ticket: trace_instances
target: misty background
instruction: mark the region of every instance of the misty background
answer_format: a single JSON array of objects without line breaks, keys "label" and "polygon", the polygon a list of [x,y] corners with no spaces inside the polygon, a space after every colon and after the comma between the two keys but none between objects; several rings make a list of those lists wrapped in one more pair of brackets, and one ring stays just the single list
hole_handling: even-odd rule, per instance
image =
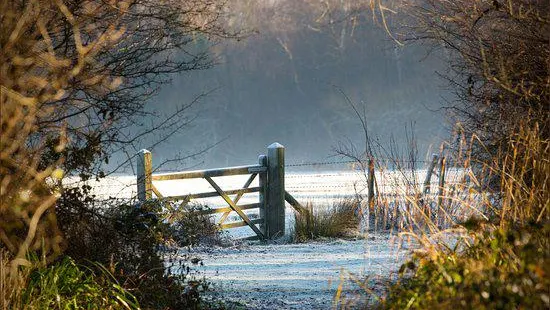
[{"label": "misty background", "polygon": [[[168,141],[152,148],[154,165],[169,159],[196,153],[201,153],[183,162],[166,163],[161,169],[200,169],[256,163],[258,155],[264,153],[267,146],[273,142],[278,142],[286,146],[286,163],[295,163],[334,160],[334,147],[340,142],[352,141],[361,149],[364,142],[361,124],[342,93],[346,94],[358,108],[365,108],[371,136],[386,144],[392,135],[399,147],[406,147],[405,128],[413,126],[417,141],[420,159],[424,159],[433,150],[437,150],[441,141],[449,136],[444,113],[436,111],[444,105],[443,97],[447,96],[443,81],[436,73],[444,70],[444,55],[429,51],[427,47],[412,45],[401,46],[393,40],[379,23],[374,22],[368,13],[350,9],[325,12],[306,7],[286,7],[266,5],[240,19],[238,27],[249,29],[251,33],[241,40],[223,40],[210,47],[215,64],[211,69],[190,72],[174,77],[171,83],[165,85],[149,107],[168,114],[179,106],[188,104],[202,94],[206,94],[187,111],[192,122],[176,132]],[[149,137],[143,147],[154,143],[155,137]],[[200,39],[197,44],[205,44]]]}]

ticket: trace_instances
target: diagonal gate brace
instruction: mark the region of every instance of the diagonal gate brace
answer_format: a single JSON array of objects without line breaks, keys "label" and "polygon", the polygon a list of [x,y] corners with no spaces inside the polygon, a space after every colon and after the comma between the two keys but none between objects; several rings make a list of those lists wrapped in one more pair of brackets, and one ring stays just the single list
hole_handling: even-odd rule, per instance
[{"label": "diagonal gate brace", "polygon": [[264,235],[262,233],[250,220],[242,211],[230,198],[212,179],[211,177],[206,176],[204,177],[222,198],[223,198],[233,211],[235,211],[252,230],[257,234],[260,239],[265,239]]},{"label": "diagonal gate brace", "polygon": [[[257,175],[257,173],[253,173],[246,182],[243,187],[243,189],[244,189],[248,188],[253,181]],[[218,224],[223,224],[229,215],[231,211],[226,211],[221,217]],[[236,205],[240,199],[241,199],[244,194],[244,192],[239,192],[233,200],[233,203]]]}]

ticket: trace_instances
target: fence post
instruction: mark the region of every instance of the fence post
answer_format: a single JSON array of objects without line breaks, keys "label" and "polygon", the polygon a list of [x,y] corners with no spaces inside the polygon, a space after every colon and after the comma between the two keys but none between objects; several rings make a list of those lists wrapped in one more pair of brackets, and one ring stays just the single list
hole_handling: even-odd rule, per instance
[{"label": "fence post", "polygon": [[268,166],[267,173],[267,206],[265,210],[265,225],[266,237],[270,239],[283,236],[285,232],[285,192],[284,177],[285,173],[284,160],[284,146],[278,143],[274,143],[268,146],[267,162]]},{"label": "fence post", "polygon": [[445,181],[446,163],[446,159],[444,156],[440,159],[439,168],[439,182],[438,201],[439,213],[442,213],[441,210],[443,202],[443,197],[445,194],[444,185],[445,187]]},{"label": "fence post", "polygon": [[152,198],[152,156],[151,152],[145,149],[141,149],[138,154],[137,169],[137,196],[139,201],[144,201]]},{"label": "fence post", "polygon": [[[266,236],[267,235],[266,224],[266,211],[267,207],[266,203],[267,191],[266,193],[267,187],[267,170],[266,172],[262,172],[258,174],[259,186],[260,190],[259,191],[259,206],[260,204],[259,212],[260,218],[265,220],[260,225],[260,229],[262,233]],[[267,167],[268,159],[266,155],[259,155],[258,162],[260,166]]]},{"label": "fence post", "polygon": [[374,207],[374,192],[375,172],[374,160],[371,156],[368,161],[368,177],[367,182],[368,180],[368,199],[369,211],[372,211]]},{"label": "fence post", "polygon": [[438,160],[438,156],[437,154],[433,154],[432,156],[432,160],[427,170],[427,172],[424,183],[423,190],[423,194],[429,194],[431,187],[431,177],[435,168],[435,166]]}]

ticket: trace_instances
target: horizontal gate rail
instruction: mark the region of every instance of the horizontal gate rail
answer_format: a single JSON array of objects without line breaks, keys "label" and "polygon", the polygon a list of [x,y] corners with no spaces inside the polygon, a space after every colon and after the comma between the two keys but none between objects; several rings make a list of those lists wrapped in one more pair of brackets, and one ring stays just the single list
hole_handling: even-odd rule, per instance
[{"label": "horizontal gate rail", "polygon": [[[224,229],[241,227],[249,225],[246,222],[242,221],[239,222],[236,222],[225,224],[220,225],[221,228]],[[253,224],[261,224],[263,223],[263,219],[253,219],[255,220],[251,220],[249,221]],[[261,236],[260,237],[261,239]]]},{"label": "horizontal gate rail", "polygon": [[[207,192],[205,193],[192,194],[177,196],[166,196],[162,198],[162,200],[169,201],[181,200],[188,201],[194,199],[216,197],[220,196],[218,192]],[[253,187],[249,188],[244,188],[242,189],[228,190],[224,192],[229,195],[251,193],[260,191],[260,187]]]},{"label": "horizontal gate rail", "polygon": [[242,166],[232,167],[213,169],[193,171],[171,173],[159,174],[152,175],[152,181],[161,181],[174,180],[189,179],[198,178],[215,177],[226,176],[243,175],[247,174],[256,173],[266,172],[267,168],[263,166],[257,165],[250,165],[246,166]]},{"label": "horizontal gate rail", "polygon": [[[215,208],[203,210],[195,211],[197,213],[206,215],[211,214],[222,213],[234,211],[229,207],[223,207],[221,208]],[[242,210],[246,210],[260,208],[260,204],[258,203],[250,203],[252,204],[237,205],[238,208]]]}]

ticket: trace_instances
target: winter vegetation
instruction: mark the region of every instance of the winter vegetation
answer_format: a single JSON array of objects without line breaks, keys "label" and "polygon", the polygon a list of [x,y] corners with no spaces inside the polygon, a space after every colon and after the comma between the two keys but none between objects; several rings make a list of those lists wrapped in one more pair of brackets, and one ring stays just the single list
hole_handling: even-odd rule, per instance
[{"label": "winter vegetation", "polygon": [[[0,0],[0,309],[203,309],[370,308],[393,309],[550,309],[550,104],[550,2],[543,0],[438,0],[292,1],[116,0],[112,1]],[[285,171],[284,159],[279,170],[270,170],[254,152],[251,176],[227,182],[223,171],[212,178],[204,173],[205,185],[168,180],[162,189],[133,176],[140,148],[170,150],[176,146],[186,151],[159,157],[152,171],[189,165],[197,158],[209,158],[230,130],[216,120],[230,119],[244,148],[257,152],[246,132],[247,119],[253,120],[257,109],[274,117],[261,119],[256,134],[272,139],[287,135],[294,145],[321,123],[323,129],[312,145],[304,141],[299,163],[286,163],[294,172],[282,174],[280,188],[264,190],[265,178]],[[302,110],[278,105],[242,103],[241,113],[218,99],[201,114],[192,109],[210,97],[211,91],[193,92],[193,99],[166,107],[158,103],[178,74],[190,77],[189,85],[228,58],[234,58],[242,78],[249,68],[256,68],[304,96],[318,85],[301,79],[300,67],[323,76],[324,68],[351,81],[352,87],[384,90],[363,102],[328,80],[334,97]],[[405,118],[419,106],[397,107],[397,118],[408,125],[398,137],[387,134],[383,110],[372,109],[369,100],[382,107],[386,99],[428,96],[411,90],[424,87],[422,76],[400,70],[414,64],[398,57],[398,50],[412,46],[443,57],[440,77],[445,83],[445,102],[435,114],[448,117],[450,130],[433,157],[423,160],[428,138],[424,127],[419,131]],[[361,78],[361,72],[336,69],[352,53],[366,62],[372,50],[347,47],[372,35],[382,35],[396,47],[396,83],[387,85],[374,70]],[[226,219],[245,220],[239,229],[269,231],[265,210],[277,192],[293,205],[277,216],[288,234],[265,234],[271,240],[237,240],[223,230]],[[350,138],[334,143],[331,162],[304,161],[304,155],[320,151],[313,144],[335,139],[339,128],[356,128]],[[237,79],[227,71],[224,80],[233,82],[229,96],[233,102],[244,96]],[[187,194],[214,190],[217,199],[194,203]],[[312,173],[298,169],[339,164],[337,171]],[[221,163],[237,156],[234,145],[221,150]],[[245,183],[252,196],[236,190],[225,196],[224,188]],[[262,49],[273,50],[275,45],[287,63],[274,54],[266,60]],[[211,125],[197,135],[189,125],[197,122]],[[396,242],[398,259],[391,261],[390,239]],[[325,283],[325,277],[335,288],[310,290]],[[146,198],[137,199],[135,190],[139,183]],[[271,99],[283,102],[286,97],[274,91]],[[162,199],[160,193],[180,196],[176,199]],[[371,245],[374,253],[366,253],[362,245]],[[258,35],[261,45],[246,40]],[[310,118],[300,119],[297,111],[304,111]],[[227,286],[216,292],[216,280]],[[229,210],[214,211],[221,202]],[[265,89],[265,85],[253,84],[250,89]],[[238,56],[241,50],[250,51],[243,59]],[[271,96],[268,90],[255,99]],[[307,61],[295,55],[309,54]],[[270,59],[273,70],[264,69]]]},{"label": "winter vegetation", "polygon": [[359,234],[359,226],[360,218],[358,213],[360,212],[360,205],[358,201],[348,200],[343,200],[328,208],[314,210],[312,205],[307,206],[308,213],[295,213],[295,222],[293,234],[294,240],[298,242],[305,242],[312,239],[323,237],[340,238],[345,237],[349,238]]}]

